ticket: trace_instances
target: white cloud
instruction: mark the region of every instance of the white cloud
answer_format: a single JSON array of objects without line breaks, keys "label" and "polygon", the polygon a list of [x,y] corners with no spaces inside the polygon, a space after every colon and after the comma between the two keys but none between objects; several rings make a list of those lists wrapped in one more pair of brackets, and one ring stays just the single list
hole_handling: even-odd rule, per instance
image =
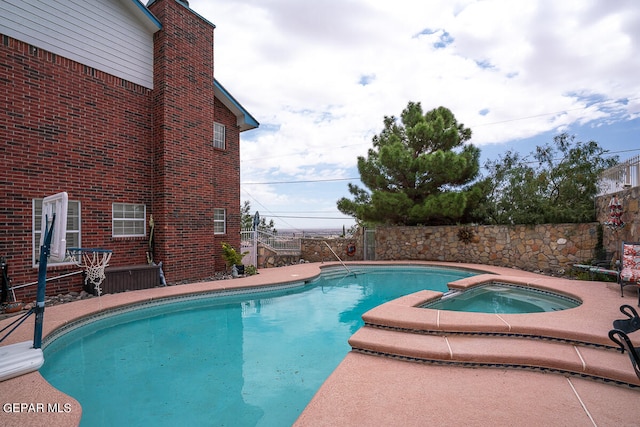
[{"label": "white cloud", "polygon": [[[586,124],[595,127],[637,118],[640,111],[638,70],[640,66],[640,5],[634,0],[607,1],[603,0],[533,0],[435,1],[329,0],[306,2],[295,0],[189,0],[192,9],[215,24],[215,75],[261,124],[261,129],[242,135],[242,180],[248,182],[357,177],[356,158],[371,146],[371,137],[381,130],[384,115],[399,115],[409,100],[421,102],[425,110],[442,105],[452,110],[457,119],[473,129],[473,143],[482,146],[508,143]],[[345,182],[342,192],[323,193],[320,189],[309,198],[298,185],[253,186],[250,191],[257,201],[279,207],[309,199],[317,206],[326,206],[347,195]]]}]

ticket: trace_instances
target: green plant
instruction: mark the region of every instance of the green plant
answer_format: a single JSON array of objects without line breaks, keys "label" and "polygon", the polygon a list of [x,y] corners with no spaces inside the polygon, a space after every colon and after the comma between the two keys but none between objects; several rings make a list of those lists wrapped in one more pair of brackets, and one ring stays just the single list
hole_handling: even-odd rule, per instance
[{"label": "green plant", "polygon": [[465,212],[470,212],[479,206],[481,197],[474,195],[473,184],[479,175],[480,149],[468,142],[471,138],[471,130],[458,121],[450,110],[442,106],[425,112],[419,102],[409,102],[399,117],[385,116],[383,120],[384,129],[372,138],[372,145],[366,157],[358,155],[357,166],[363,186],[348,183],[348,191],[354,198],[341,198],[336,205],[341,213],[354,217],[359,221],[380,224],[413,226],[417,224],[442,225],[454,224],[464,218]]},{"label": "green plant", "polygon": [[459,229],[457,234],[459,241],[463,242],[463,243],[467,244],[471,243],[474,237],[474,230],[470,227],[464,226]]},{"label": "green plant", "polygon": [[257,274],[257,270],[256,266],[252,265],[247,265],[249,266],[245,266],[245,275],[247,275],[249,276]]},{"label": "green plant", "polygon": [[489,177],[486,190],[487,200],[483,201],[483,210],[489,221],[498,224],[549,224],[592,222],[596,220],[595,215],[594,200],[599,192],[599,178],[602,172],[618,163],[617,157],[612,157],[596,141],[582,142],[565,132],[553,138],[553,143],[547,143],[538,146],[527,156],[509,150],[496,160],[487,162],[484,167]]},{"label": "green plant", "polygon": [[250,252],[238,253],[230,244],[223,242],[222,245],[223,253],[222,255],[225,260],[228,267],[232,267],[234,265],[242,265],[242,258]]}]

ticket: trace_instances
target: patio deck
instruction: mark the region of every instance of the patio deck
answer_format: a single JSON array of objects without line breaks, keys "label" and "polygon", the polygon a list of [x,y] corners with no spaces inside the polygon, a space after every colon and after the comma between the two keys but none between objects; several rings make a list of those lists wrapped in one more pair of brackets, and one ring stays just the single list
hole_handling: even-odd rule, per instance
[{"label": "patio deck", "polygon": [[[629,291],[621,299],[618,284],[557,279],[511,269],[479,265],[416,262],[415,264],[442,265],[486,271],[488,275],[474,280],[487,280],[498,274],[504,280],[555,290],[580,298],[584,303],[578,308],[558,312],[521,315],[472,314],[420,309],[413,306],[431,296],[428,291],[401,298],[373,309],[363,316],[367,324],[351,337],[352,350],[322,386],[296,422],[297,426],[463,425],[468,426],[504,425],[621,426],[639,425],[640,416],[640,389],[621,384],[640,385],[627,356],[613,350],[607,335],[613,320],[622,317],[618,307],[624,303],[637,305],[637,290]],[[236,279],[150,289],[110,295],[47,308],[45,313],[44,336],[71,321],[95,312],[133,303],[197,292],[301,281],[318,275],[323,263],[260,270],[260,275]],[[37,371],[0,383],[0,426],[77,426],[81,416],[81,408],[77,401],[50,386]],[[60,412],[38,411],[11,411],[13,403],[59,403]],[[33,316],[8,338],[6,344],[32,339]],[[640,344],[640,335],[631,334],[633,341]],[[0,328],[11,320],[0,321]]]}]

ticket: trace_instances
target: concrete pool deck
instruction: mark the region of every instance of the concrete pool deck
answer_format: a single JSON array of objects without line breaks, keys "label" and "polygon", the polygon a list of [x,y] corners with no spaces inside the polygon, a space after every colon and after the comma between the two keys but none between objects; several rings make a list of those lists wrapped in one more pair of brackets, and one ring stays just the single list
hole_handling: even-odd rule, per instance
[{"label": "concrete pool deck", "polygon": [[[481,265],[421,262],[375,263],[435,265],[482,270],[488,274],[457,282],[456,286],[463,287],[494,279],[552,290],[579,298],[584,303],[577,308],[550,313],[506,315],[464,313],[420,309],[415,306],[435,296],[433,292],[425,291],[395,300],[367,312],[363,317],[367,324],[348,340],[353,348],[321,387],[296,422],[296,426],[367,426],[398,425],[480,426],[493,425],[629,426],[640,425],[640,381],[634,374],[628,355],[615,351],[607,335],[613,320],[624,317],[619,310],[621,304],[637,305],[637,290],[627,287],[623,299],[618,284],[553,278],[512,269]],[[46,308],[44,319],[44,336],[73,321],[93,313],[134,303],[193,293],[303,281],[317,276],[323,266],[340,265],[336,263],[315,263],[260,270],[260,274],[250,277],[159,288],[109,295]],[[78,402],[49,385],[37,371],[0,383],[0,426],[77,426],[82,415]],[[34,319],[32,315],[2,345],[32,340]],[[33,411],[19,409],[14,404],[33,404]],[[630,334],[635,344],[640,344],[640,332]],[[1,329],[14,318],[0,321]],[[39,411],[37,404],[44,405],[45,410]]]}]

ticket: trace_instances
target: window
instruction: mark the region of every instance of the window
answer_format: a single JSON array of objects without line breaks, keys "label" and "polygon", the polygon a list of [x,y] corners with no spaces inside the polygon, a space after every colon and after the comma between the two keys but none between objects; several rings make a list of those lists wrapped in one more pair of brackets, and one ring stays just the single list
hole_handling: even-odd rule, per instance
[{"label": "window", "polygon": [[[80,202],[68,200],[66,243],[66,247],[81,247],[80,230]],[[41,223],[42,219],[42,199],[34,199],[32,203],[33,228],[32,235],[33,239],[32,246],[33,265],[35,266],[39,263],[40,253]],[[57,263],[49,262],[48,265],[58,265],[66,263]]]},{"label": "window", "polygon": [[226,213],[225,209],[214,209],[214,234],[226,234]]},{"label": "window", "polygon": [[213,146],[216,148],[222,149],[226,149],[225,136],[226,132],[225,131],[225,126],[218,123],[214,123],[214,137]]},{"label": "window", "polygon": [[112,223],[113,237],[144,237],[146,228],[146,206],[142,204],[112,203]]}]

